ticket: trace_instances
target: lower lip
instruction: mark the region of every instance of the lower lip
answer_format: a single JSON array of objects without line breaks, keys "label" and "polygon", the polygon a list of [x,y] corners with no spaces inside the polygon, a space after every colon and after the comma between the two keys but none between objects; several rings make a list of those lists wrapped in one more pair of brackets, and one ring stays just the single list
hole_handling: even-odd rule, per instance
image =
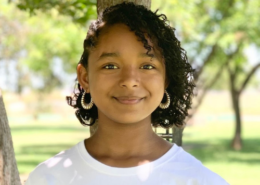
[{"label": "lower lip", "polygon": [[119,103],[130,105],[139,103],[143,98],[139,99],[127,100],[122,100],[115,98]]}]

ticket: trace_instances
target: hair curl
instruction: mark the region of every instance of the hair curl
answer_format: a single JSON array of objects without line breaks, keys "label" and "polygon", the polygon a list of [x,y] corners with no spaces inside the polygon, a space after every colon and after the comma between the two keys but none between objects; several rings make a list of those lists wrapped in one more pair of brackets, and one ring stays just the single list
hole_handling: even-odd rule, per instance
[{"label": "hair curl", "polygon": [[[168,85],[166,89],[171,98],[171,103],[168,109],[161,109],[158,107],[152,114],[152,125],[155,127],[160,126],[164,128],[172,127],[173,125],[182,126],[184,123],[185,118],[188,114],[188,110],[191,106],[194,85],[193,76],[194,71],[188,61],[185,50],[181,46],[179,41],[174,34],[175,28],[172,28],[168,23],[167,17],[163,14],[158,14],[158,10],[154,12],[147,9],[143,6],[124,2],[124,3],[109,7],[98,18],[95,22],[91,23],[88,33],[83,45],[84,49],[83,53],[79,62],[87,69],[88,67],[88,58],[91,49],[97,45],[99,36],[104,28],[117,24],[123,24],[129,27],[131,31],[135,33],[135,34],[143,44],[148,53],[153,48],[148,43],[146,36],[151,40],[164,59],[166,71],[166,78]],[[74,92],[74,97],[67,97],[67,103],[77,109],[75,113],[80,122],[84,125],[93,125],[98,117],[97,108],[94,104],[93,109],[87,110],[83,109],[80,101],[83,94],[84,90],[78,83],[76,89],[77,88],[78,92]],[[90,102],[90,94],[86,94],[85,99],[86,102]],[[166,96],[164,96],[162,101],[166,102]]]}]

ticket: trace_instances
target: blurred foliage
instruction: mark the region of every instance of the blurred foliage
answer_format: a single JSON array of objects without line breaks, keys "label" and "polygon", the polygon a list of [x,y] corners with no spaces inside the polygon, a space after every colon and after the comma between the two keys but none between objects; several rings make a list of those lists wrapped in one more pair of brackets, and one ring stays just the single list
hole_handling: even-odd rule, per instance
[{"label": "blurred foliage", "polygon": [[51,61],[56,57],[57,58],[62,59],[64,69],[68,72],[74,72],[75,66],[79,59],[82,48],[82,43],[80,43],[84,38],[85,34],[82,28],[74,24],[71,24],[66,18],[62,17],[58,17],[53,20],[53,16],[45,15],[42,14],[37,17],[33,17],[29,19],[27,23],[30,27],[31,35],[27,38],[30,42],[27,43],[26,48],[28,52],[27,57],[23,60],[32,70],[42,74],[44,76],[48,76],[52,65]]},{"label": "blurred foliage", "polygon": [[42,79],[44,84],[35,88],[41,91],[49,91],[56,87],[60,86],[64,83],[54,71],[55,66],[55,61],[61,60],[63,70],[68,73],[75,73],[76,64],[78,63],[82,50],[82,43],[86,34],[86,28],[77,24],[74,24],[69,17],[60,15],[59,14],[56,9],[49,10],[47,14],[42,12],[37,12],[37,16],[31,16],[22,11],[20,11],[12,4],[7,4],[7,2],[1,2],[0,10],[0,25],[2,29],[0,29],[0,62],[16,61],[17,62],[16,67],[18,75],[18,86],[30,86],[30,78],[38,78]]},{"label": "blurred foliage", "polygon": [[[212,81],[211,79],[217,72],[222,64],[223,66],[230,58],[229,64],[231,69],[236,71],[239,77],[238,77],[235,85],[240,86],[243,80],[251,69],[243,51],[249,46],[252,45],[260,46],[260,37],[258,36],[260,32],[260,18],[259,14],[260,10],[260,1],[256,0],[228,0],[224,1],[186,0],[181,1],[173,0],[171,1],[165,0],[156,3],[156,5],[161,7],[160,11],[165,13],[177,29],[177,34],[181,39],[184,48],[188,50],[189,59],[193,66],[198,68],[198,72],[203,69],[204,74],[199,77],[205,86]],[[204,66],[211,66],[205,70]],[[221,80],[221,75],[217,77]],[[226,81],[224,76],[222,79]]]},{"label": "blurred foliage", "polygon": [[[0,60],[9,60],[17,58],[19,54],[19,52],[24,45],[26,41],[25,37],[23,37],[23,35],[27,36],[27,31],[23,28],[19,21],[13,19],[13,17],[11,13],[8,17],[4,15],[9,12],[4,12],[2,7],[1,9],[0,18],[0,28],[1,26],[0,33]],[[17,38],[20,38],[19,42],[17,42]]]},{"label": "blurred foliage", "polygon": [[54,9],[58,11],[60,15],[65,15],[71,18],[75,22],[79,23],[83,25],[86,24],[87,21],[96,17],[96,0],[19,0],[17,1],[13,1],[17,6],[20,9],[28,12],[33,15],[37,14],[39,10],[45,13],[49,13],[50,11]]},{"label": "blurred foliage", "polygon": [[[228,73],[225,69],[221,74],[221,76],[218,76],[218,79],[210,89],[214,90],[218,90],[229,89],[229,78]],[[218,63],[213,63],[210,65],[206,67],[208,68],[205,68],[204,72],[201,76],[202,79],[206,79],[203,81],[207,81],[207,78],[212,78],[212,75],[216,73],[216,72],[219,67]],[[256,89],[260,87],[260,79],[259,79],[255,76],[257,75],[253,76],[248,85],[251,88]],[[240,84],[244,81],[245,75],[246,74],[241,74],[237,79],[238,83]],[[251,67],[251,65],[248,65],[248,67]]]}]

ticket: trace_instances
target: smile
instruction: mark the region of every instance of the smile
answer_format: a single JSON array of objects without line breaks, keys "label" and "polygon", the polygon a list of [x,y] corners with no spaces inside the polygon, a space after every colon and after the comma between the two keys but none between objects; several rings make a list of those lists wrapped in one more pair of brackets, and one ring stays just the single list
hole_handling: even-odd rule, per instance
[{"label": "smile", "polygon": [[139,103],[142,99],[143,101],[143,98],[137,98],[123,97],[114,97],[114,99],[116,99],[119,103],[124,104],[130,105]]}]

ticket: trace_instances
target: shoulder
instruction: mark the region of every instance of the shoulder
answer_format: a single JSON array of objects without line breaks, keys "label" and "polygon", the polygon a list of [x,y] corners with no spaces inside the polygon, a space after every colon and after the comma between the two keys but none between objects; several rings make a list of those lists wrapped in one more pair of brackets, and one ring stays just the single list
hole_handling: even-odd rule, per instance
[{"label": "shoulder", "polygon": [[47,160],[39,164],[30,174],[26,182],[26,185],[34,185],[37,181],[37,185],[44,185],[51,184],[60,185],[63,183],[59,182],[59,181],[57,177],[62,176],[66,176],[66,174],[70,174],[71,172],[71,168],[69,168],[73,163],[77,163],[80,158],[78,152],[77,153],[77,148],[79,144],[78,144],[67,150],[63,151]]},{"label": "shoulder", "polygon": [[169,158],[168,162],[164,165],[168,171],[178,178],[180,178],[180,181],[184,181],[189,184],[212,185],[228,185],[228,183],[221,177],[203,165],[200,161],[180,147],[175,144],[174,154]]}]

